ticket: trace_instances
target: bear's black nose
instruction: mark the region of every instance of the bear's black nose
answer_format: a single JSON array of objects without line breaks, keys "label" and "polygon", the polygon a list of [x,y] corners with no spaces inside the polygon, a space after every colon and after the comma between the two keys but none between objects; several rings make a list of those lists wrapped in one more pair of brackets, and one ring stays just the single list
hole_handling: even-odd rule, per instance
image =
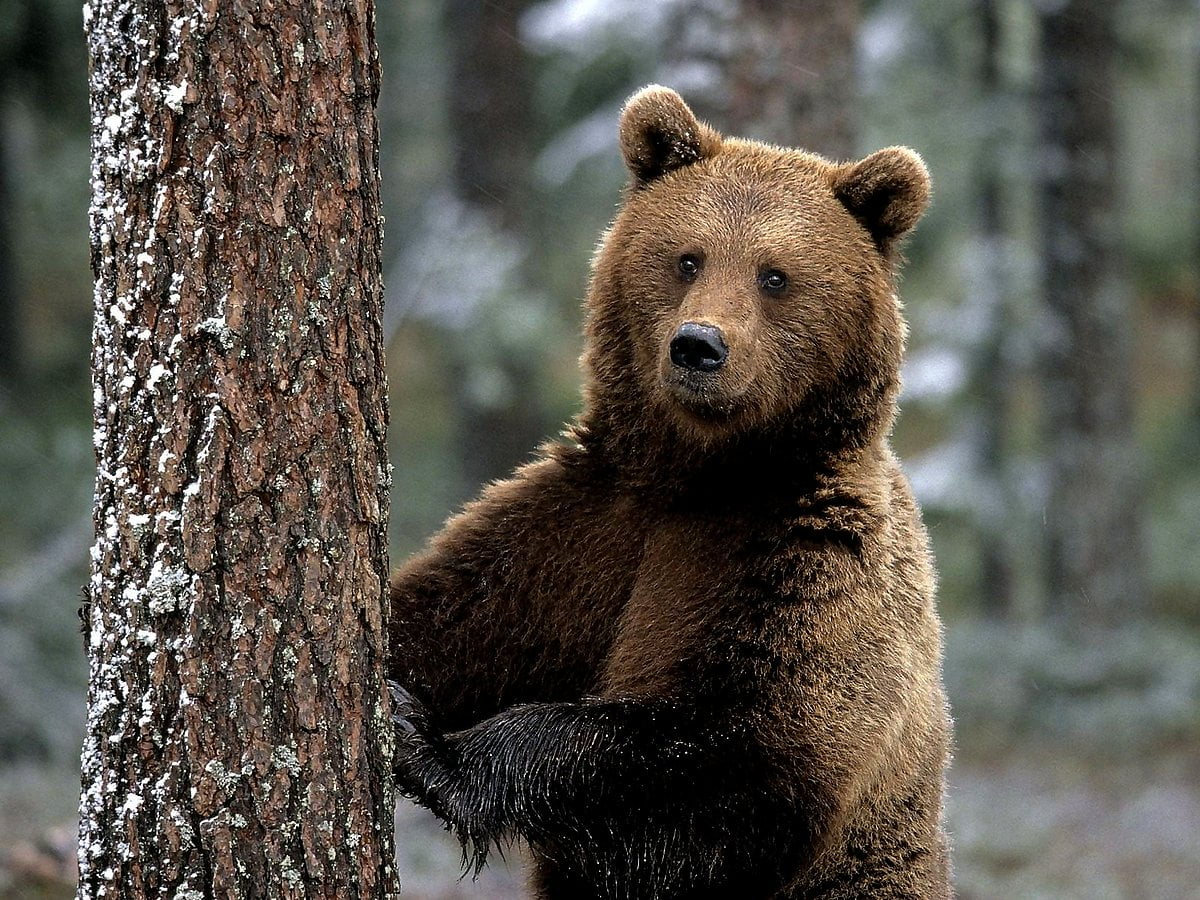
[{"label": "bear's black nose", "polygon": [[728,351],[720,330],[714,326],[691,322],[685,322],[678,329],[670,343],[670,357],[673,364],[680,367],[699,372],[711,372],[717,370],[726,362]]}]

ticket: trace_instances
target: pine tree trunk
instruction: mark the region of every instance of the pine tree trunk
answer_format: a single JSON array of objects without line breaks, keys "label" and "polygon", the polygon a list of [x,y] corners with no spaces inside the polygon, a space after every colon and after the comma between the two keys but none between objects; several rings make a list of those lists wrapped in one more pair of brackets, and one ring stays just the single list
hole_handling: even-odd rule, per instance
[{"label": "pine tree trunk", "polygon": [[449,123],[453,144],[455,188],[462,200],[486,210],[495,223],[507,232],[525,231],[529,204],[531,162],[534,150],[533,75],[529,54],[519,37],[521,16],[530,5],[530,0],[447,0],[444,11],[450,52]]},{"label": "pine tree trunk", "polygon": [[1136,615],[1147,599],[1143,552],[1144,527],[1135,433],[1132,357],[1132,303],[1123,270],[1115,109],[1115,20],[1118,8],[1105,0],[1071,0],[1041,8],[1041,69],[1038,109],[1041,149],[1037,162],[1040,180],[1046,339],[1042,358],[1049,490],[1046,511],[1050,600],[1056,612],[1076,621],[1115,621]]},{"label": "pine tree trunk", "polygon": [[[531,246],[528,217],[534,125],[531,60],[519,38],[520,20],[530,0],[448,0],[445,10],[450,50],[449,121],[454,153],[453,177],[456,195],[484,217],[490,226],[523,249]],[[517,464],[529,458],[547,433],[538,396],[538,357],[505,344],[503,337],[485,337],[468,345],[456,366],[457,441],[463,483],[472,493],[483,483],[507,476]],[[522,265],[510,284],[498,283],[476,328],[493,327],[508,314],[495,305],[511,303],[511,292],[524,290]],[[480,396],[480,380],[499,389]]]},{"label": "pine tree trunk", "polygon": [[371,0],[278,0],[270,4],[91,0],[84,13],[90,52],[93,132],[91,251],[96,284],[93,358],[97,479],[87,642],[90,660],[89,712],[83,755],[79,898],[206,897],[379,898],[397,893],[392,844],[391,733],[384,687],[387,488],[375,103],[379,79]]},{"label": "pine tree trunk", "polygon": [[986,330],[976,361],[973,393],[981,398],[978,452],[984,490],[979,525],[982,610],[989,617],[1004,618],[1014,610],[1015,581],[1013,543],[1010,535],[1017,513],[1007,447],[1016,376],[1007,344],[1013,329],[1005,261],[1009,242],[1002,209],[1004,189],[1001,154],[1011,138],[1006,110],[1007,91],[1001,75],[1001,22],[998,0],[976,0],[976,19],[981,33],[980,85],[986,119],[978,167],[977,185],[980,246],[980,301],[988,317]]},{"label": "pine tree trunk", "polygon": [[[1200,21],[1195,26],[1194,39],[1195,53],[1193,65],[1196,78],[1194,83],[1193,138],[1196,151],[1193,163],[1193,192],[1195,218],[1192,224],[1193,230],[1193,272],[1194,284],[1200,284]],[[1200,437],[1200,339],[1196,343],[1196,351],[1193,370],[1193,425],[1195,433]],[[1194,329],[1199,339],[1200,337],[1200,300],[1194,299]]]},{"label": "pine tree trunk", "polygon": [[712,69],[703,86],[694,91],[682,84],[690,104],[703,117],[720,123],[728,133],[811,150],[834,159],[850,159],[856,153],[858,83],[856,69],[856,41],[860,17],[859,3],[848,0],[736,0],[732,5],[721,0],[705,0],[699,3],[681,5],[664,46],[668,64],[686,74],[695,64]]},{"label": "pine tree trunk", "polygon": [[[16,206],[10,182],[8,125],[5,110],[0,110],[0,387],[16,388],[23,379],[24,349],[17,264],[12,242],[13,230],[11,226]],[[6,80],[0,75],[0,87]]]}]

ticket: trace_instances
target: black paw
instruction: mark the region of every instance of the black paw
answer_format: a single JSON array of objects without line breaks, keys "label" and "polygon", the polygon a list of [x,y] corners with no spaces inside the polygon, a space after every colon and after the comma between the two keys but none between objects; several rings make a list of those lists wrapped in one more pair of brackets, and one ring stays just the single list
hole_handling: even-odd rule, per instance
[{"label": "black paw", "polygon": [[392,719],[399,739],[409,735],[428,735],[431,731],[428,712],[422,703],[404,688],[389,680],[387,684],[392,703]]},{"label": "black paw", "polygon": [[429,713],[423,704],[398,684],[388,681],[388,687],[392,704],[392,717],[395,728],[395,749],[392,766],[396,787],[399,793],[430,809],[445,820],[447,811],[443,796],[452,778],[453,765],[446,737],[431,724]]}]

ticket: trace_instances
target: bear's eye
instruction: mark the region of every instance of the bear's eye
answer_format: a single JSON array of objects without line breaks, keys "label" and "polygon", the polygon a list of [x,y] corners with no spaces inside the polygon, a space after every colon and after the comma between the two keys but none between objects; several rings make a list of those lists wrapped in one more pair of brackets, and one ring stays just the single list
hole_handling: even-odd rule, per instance
[{"label": "bear's eye", "polygon": [[701,263],[699,258],[693,254],[683,254],[678,261],[678,269],[681,276],[688,281],[694,280],[700,271]]},{"label": "bear's eye", "polygon": [[786,275],[779,270],[771,269],[760,273],[758,280],[759,285],[761,289],[769,293],[776,294],[783,292],[786,288],[788,283]]}]

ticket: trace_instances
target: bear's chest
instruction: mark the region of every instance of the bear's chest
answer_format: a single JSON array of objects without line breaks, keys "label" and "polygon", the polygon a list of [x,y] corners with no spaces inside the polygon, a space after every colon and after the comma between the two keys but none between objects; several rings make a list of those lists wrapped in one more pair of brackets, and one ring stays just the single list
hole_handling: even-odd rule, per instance
[{"label": "bear's chest", "polygon": [[602,687],[609,695],[678,696],[704,689],[705,684],[714,683],[713,690],[723,690],[716,682],[735,678],[737,665],[749,657],[769,656],[780,613],[771,584],[763,580],[764,554],[755,552],[749,524],[738,521],[703,521],[685,516],[662,521],[647,534],[645,547],[608,662]]}]

